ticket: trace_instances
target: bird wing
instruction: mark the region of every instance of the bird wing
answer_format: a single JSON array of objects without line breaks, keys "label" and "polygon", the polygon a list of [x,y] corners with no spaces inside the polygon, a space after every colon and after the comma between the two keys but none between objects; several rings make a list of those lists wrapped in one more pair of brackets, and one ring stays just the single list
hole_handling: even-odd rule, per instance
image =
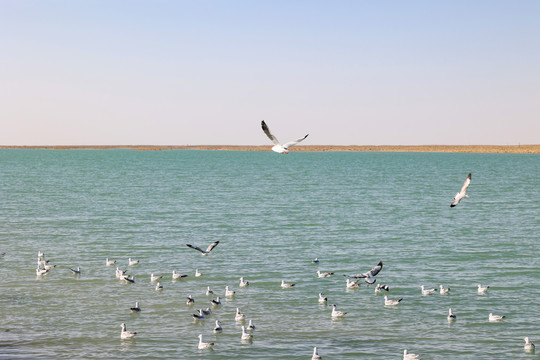
[{"label": "bird wing", "polygon": [[307,138],[309,134],[306,134],[305,136],[296,140],[288,142],[283,145],[283,148],[287,149],[288,148],[293,146],[296,145],[302,141],[306,138]]},{"label": "bird wing", "polygon": [[376,276],[381,270],[383,266],[383,264],[381,260],[374,268],[370,270],[369,274],[372,276]]},{"label": "bird wing", "polygon": [[219,241],[216,241],[214,242],[208,246],[208,248],[206,250],[207,254],[208,253],[214,249],[219,243]]},{"label": "bird wing", "polygon": [[202,253],[205,253],[202,249],[196,246],[190,244],[186,244],[186,246],[187,246],[198,251]]},{"label": "bird wing", "polygon": [[272,142],[276,145],[280,145],[280,144],[278,140],[270,131],[270,130],[264,121],[265,120],[261,121],[261,125],[262,129],[264,132]]},{"label": "bird wing", "polygon": [[464,195],[467,189],[470,184],[471,180],[471,173],[469,173],[460,191],[460,194]]}]

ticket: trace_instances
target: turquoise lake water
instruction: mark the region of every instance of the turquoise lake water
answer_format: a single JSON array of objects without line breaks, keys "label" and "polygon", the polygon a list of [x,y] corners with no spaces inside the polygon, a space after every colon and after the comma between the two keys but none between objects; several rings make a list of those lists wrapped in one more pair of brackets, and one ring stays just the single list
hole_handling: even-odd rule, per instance
[{"label": "turquoise lake water", "polygon": [[[287,155],[264,152],[88,150],[0,150],[0,252],[6,253],[0,260],[0,359],[310,359],[315,345],[324,359],[402,359],[403,349],[422,354],[424,359],[534,359],[540,356],[523,352],[525,335],[540,344],[540,155],[500,154],[293,152]],[[385,264],[376,281],[390,286],[389,298],[404,298],[396,308],[385,307],[383,296],[374,294],[374,286],[346,291],[344,275],[366,272],[380,261]],[[204,294],[209,285],[224,303],[202,322],[194,322],[191,316],[197,309],[209,307],[211,297]],[[256,326],[252,343],[242,343],[240,325],[233,320],[237,306]],[[470,171],[473,175],[467,198],[453,209],[449,205]],[[115,259],[119,267],[135,277],[134,285],[116,279],[114,266],[105,266],[105,258]],[[46,276],[35,276],[38,250],[55,266]],[[450,295],[421,296],[420,285],[438,288],[439,283],[451,288]],[[207,257],[185,246],[186,242],[205,248],[216,239],[221,242]],[[120,340],[120,322],[139,334],[132,340]],[[215,343],[213,350],[197,350],[198,334]],[[163,291],[157,292],[150,281],[150,273],[162,275]],[[331,303],[347,313],[343,319],[331,320]],[[488,323],[489,312],[507,316],[502,322]],[[477,283],[491,286],[486,296],[477,295]],[[224,299],[225,284],[237,291],[233,299]],[[449,324],[446,318],[449,306],[454,310],[458,321]],[[336,272],[333,277],[318,279],[316,270]],[[224,328],[222,335],[211,332],[218,318]],[[133,315],[128,309],[138,300],[143,311]],[[172,270],[190,275],[173,283]],[[281,279],[297,284],[292,289],[280,289]],[[328,296],[328,305],[318,304],[319,291]],[[240,275],[250,281],[250,287],[239,288]],[[140,265],[127,267],[128,257],[140,260]],[[195,306],[185,305],[189,293],[195,298]],[[82,275],[72,275],[69,269],[80,266]],[[196,268],[204,275],[193,277]],[[319,265],[310,261],[318,256]]]}]

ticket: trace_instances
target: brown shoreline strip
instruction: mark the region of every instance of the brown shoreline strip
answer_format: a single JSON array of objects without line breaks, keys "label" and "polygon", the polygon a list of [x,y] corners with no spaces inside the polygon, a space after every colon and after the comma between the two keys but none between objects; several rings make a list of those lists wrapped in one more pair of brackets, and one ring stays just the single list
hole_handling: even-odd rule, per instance
[{"label": "brown shoreline strip", "polygon": [[[344,151],[361,152],[437,152],[460,153],[507,153],[536,154],[540,153],[540,145],[300,145],[290,149],[291,151],[308,152]],[[59,150],[82,149],[108,150],[111,149],[125,149],[151,151],[164,150],[211,150],[234,151],[270,151],[272,146],[214,145],[95,145],[54,145],[32,146],[0,146],[3,149],[44,149]]]}]

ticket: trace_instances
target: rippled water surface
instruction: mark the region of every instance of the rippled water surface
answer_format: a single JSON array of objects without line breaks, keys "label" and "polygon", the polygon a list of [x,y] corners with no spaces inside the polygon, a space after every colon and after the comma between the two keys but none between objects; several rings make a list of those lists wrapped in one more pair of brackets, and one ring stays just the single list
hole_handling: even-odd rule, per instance
[{"label": "rippled water surface", "polygon": [[[540,242],[540,155],[389,153],[292,153],[286,155],[264,152],[85,150],[0,150],[0,252],[6,253],[0,260],[0,358],[36,358],[225,359],[309,359],[314,345],[325,359],[402,359],[403,349],[422,354],[424,359],[525,359],[538,357],[523,352],[524,335],[540,344]],[[389,298],[404,298],[396,308],[385,307],[383,297],[375,295],[373,286],[346,292],[344,275],[366,272],[381,260],[385,264],[376,281],[390,286]],[[203,322],[193,322],[191,314],[210,305],[205,287],[209,286],[223,298],[225,284],[236,290],[236,297],[226,300]],[[237,306],[257,326],[252,344],[240,342],[241,326],[233,320]],[[473,177],[468,195],[455,209],[448,206],[470,171]],[[38,250],[56,266],[48,275],[38,278],[35,273]],[[322,292],[347,315],[342,319],[332,321],[330,306],[318,304],[317,293]],[[116,279],[114,266],[104,266],[107,257],[136,278],[133,285]],[[421,296],[420,285],[439,287],[439,283],[451,288],[450,295]],[[205,247],[218,239],[220,243],[208,257],[184,246],[189,243]],[[134,340],[120,340],[121,322],[138,333]],[[150,273],[163,275],[164,290],[158,293],[150,281]],[[197,350],[198,334],[215,343],[214,350]],[[489,323],[488,313],[507,315],[501,323]],[[477,295],[476,287],[479,283],[491,286],[486,296]],[[457,321],[449,325],[446,318],[449,306],[455,310]],[[173,283],[172,269],[190,276]],[[316,270],[336,272],[333,277],[318,279]],[[212,333],[216,318],[222,322],[223,334]],[[237,286],[241,275],[251,282],[247,289]],[[280,280],[297,283],[294,288],[282,290]],[[140,260],[139,266],[127,267],[128,256]],[[143,310],[138,314],[129,313],[136,300]],[[193,308],[185,304],[189,293],[196,299]],[[69,268],[81,266],[81,276],[72,275]],[[196,268],[204,275],[193,277]],[[310,263],[317,256],[320,264]]]}]

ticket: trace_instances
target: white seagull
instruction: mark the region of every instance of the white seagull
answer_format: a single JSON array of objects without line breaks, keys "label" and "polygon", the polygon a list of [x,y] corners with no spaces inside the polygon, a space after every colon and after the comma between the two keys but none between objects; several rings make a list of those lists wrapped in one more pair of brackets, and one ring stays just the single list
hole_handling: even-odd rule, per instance
[{"label": "white seagull", "polygon": [[195,277],[201,277],[202,275],[202,274],[197,268],[195,271]]},{"label": "white seagull", "polygon": [[471,180],[471,173],[469,173],[460,191],[461,192],[456,193],[452,203],[451,203],[450,207],[455,207],[463,198],[467,198],[470,196],[466,195],[466,191],[470,184]]},{"label": "white seagull", "polygon": [[375,293],[377,294],[381,292],[383,290],[388,292],[389,291],[389,287],[387,285],[381,284],[377,284],[375,288]]},{"label": "white seagull", "polygon": [[235,295],[235,291],[229,288],[228,284],[225,288],[225,296],[228,297],[233,297]]},{"label": "white seagull", "polygon": [[270,130],[266,124],[263,119],[263,121],[261,121],[261,125],[262,129],[271,141],[275,144],[272,148],[273,151],[279,153],[283,153],[287,154],[289,150],[289,148],[295,145],[296,145],[305,139],[309,134],[306,135],[302,138],[300,138],[296,140],[288,142],[284,144],[280,144],[280,143],[276,137],[270,132]]},{"label": "white seagull", "polygon": [[252,340],[253,336],[253,334],[251,334],[246,331],[245,326],[243,326],[241,327],[242,331],[241,340],[245,341],[249,341]]},{"label": "white seagull", "polygon": [[247,329],[251,331],[255,330],[255,325],[254,325],[252,320],[250,319],[248,324]]},{"label": "white seagull", "polygon": [[480,284],[478,284],[478,289],[477,291],[479,295],[483,295],[484,294],[488,291],[489,287],[490,286],[483,286]]},{"label": "white seagull", "polygon": [[284,279],[283,281],[282,279],[281,286],[283,288],[289,288],[295,286],[295,283],[285,283]]},{"label": "white seagull", "polygon": [[421,285],[421,289],[422,295],[429,295],[434,293],[435,291],[435,289],[433,288],[429,289],[425,289],[425,286],[423,285]]},{"label": "white seagull", "polygon": [[223,330],[221,324],[219,320],[216,320],[215,322],[215,326],[213,330],[213,332],[221,332]]},{"label": "white seagull", "polygon": [[159,283],[161,282],[157,282],[155,289],[156,291],[160,291],[163,290],[163,286]]},{"label": "white seagull", "polygon": [[133,332],[127,331],[127,328],[125,323],[122,323],[120,326],[122,327],[121,334],[121,339],[125,339],[132,338],[137,334],[137,332]]},{"label": "white seagull", "polygon": [[450,288],[446,288],[441,284],[439,285],[440,293],[441,295],[445,295],[449,293],[450,292]]},{"label": "white seagull", "polygon": [[322,360],[322,356],[318,354],[318,352],[317,347],[314,347],[313,351],[312,360]]},{"label": "white seagull", "polygon": [[241,287],[245,287],[249,286],[249,281],[244,280],[244,277],[240,277],[240,281],[239,286]]},{"label": "white seagull", "polygon": [[182,278],[189,276],[184,274],[178,273],[176,273],[175,269],[174,271],[173,269],[172,275],[172,279],[175,280]]},{"label": "white seagull", "polygon": [[352,289],[359,288],[360,286],[358,283],[358,281],[351,281],[348,277],[346,280],[346,288],[348,289]]},{"label": "white seagull", "polygon": [[214,345],[214,343],[212,342],[203,342],[202,334],[199,334],[198,336],[199,338],[198,349],[202,350],[205,349],[209,349],[213,347]]},{"label": "white seagull", "polygon": [[36,275],[38,276],[42,276],[48,273],[48,270],[47,270],[43,268],[38,267],[37,269],[36,267]]},{"label": "white seagull", "polygon": [[354,278],[364,278],[365,282],[369,285],[375,283],[376,279],[374,278],[381,270],[383,266],[383,264],[381,260],[376,266],[369,271],[361,274],[350,275],[347,277]]},{"label": "white seagull", "polygon": [[334,272],[322,272],[319,270],[317,270],[317,274],[318,278],[330,277],[330,276],[334,275]]},{"label": "white seagull", "polygon": [[134,312],[140,312],[141,310],[140,305],[139,307],[139,303],[138,300],[135,304],[135,306],[130,308],[131,311]]},{"label": "white seagull", "polygon": [[403,355],[403,360],[409,360],[420,359],[420,355],[419,354],[409,353],[408,352],[405,348],[404,350]]},{"label": "white seagull", "polygon": [[209,254],[219,243],[219,241],[216,241],[211,244],[210,244],[206,250],[203,250],[199,247],[194,245],[188,244],[185,245],[200,252],[204,256]]},{"label": "white seagull", "polygon": [[327,302],[327,297],[324,297],[322,293],[317,294],[319,295],[319,298],[318,299],[319,303],[323,304]]},{"label": "white seagull", "polygon": [[139,264],[139,260],[132,260],[132,258],[128,258],[128,266],[132,266],[137,265]]},{"label": "white seagull", "polygon": [[529,337],[525,337],[524,340],[525,341],[524,350],[527,352],[533,352],[535,351],[535,347],[534,343],[530,341]]},{"label": "white seagull", "polygon": [[193,305],[195,302],[194,298],[190,295],[188,295],[186,303],[188,305]]},{"label": "white seagull", "polygon": [[206,295],[207,296],[209,296],[214,293],[213,290],[211,290],[210,286],[207,286]]},{"label": "white seagull", "polygon": [[161,279],[163,277],[161,276],[154,276],[153,272],[151,275],[151,282],[155,282]]},{"label": "white seagull", "polygon": [[332,312],[331,314],[332,318],[344,317],[347,313],[348,312],[338,311],[336,308],[338,307],[334,304],[332,304]]},{"label": "white seagull", "polygon": [[399,304],[403,299],[401,298],[396,300],[392,299],[388,299],[388,296],[386,295],[385,294],[384,299],[385,306],[394,306]]},{"label": "white seagull", "polygon": [[192,314],[192,318],[193,317],[195,321],[200,320],[204,320],[205,318],[205,316],[202,309],[198,309],[199,314]]},{"label": "white seagull", "polygon": [[489,321],[492,322],[500,321],[506,317],[503,315],[493,315],[491,312],[489,315]]},{"label": "white seagull", "polygon": [[106,266],[111,266],[115,264],[117,262],[114,260],[109,260],[109,258],[106,258]]},{"label": "white seagull", "polygon": [[241,313],[239,309],[240,308],[236,308],[236,310],[235,321],[240,322],[246,321],[245,320],[245,314]]},{"label": "white seagull", "polygon": [[450,307],[448,312],[447,319],[449,321],[454,321],[456,320],[456,316],[453,312],[451,308]]}]

